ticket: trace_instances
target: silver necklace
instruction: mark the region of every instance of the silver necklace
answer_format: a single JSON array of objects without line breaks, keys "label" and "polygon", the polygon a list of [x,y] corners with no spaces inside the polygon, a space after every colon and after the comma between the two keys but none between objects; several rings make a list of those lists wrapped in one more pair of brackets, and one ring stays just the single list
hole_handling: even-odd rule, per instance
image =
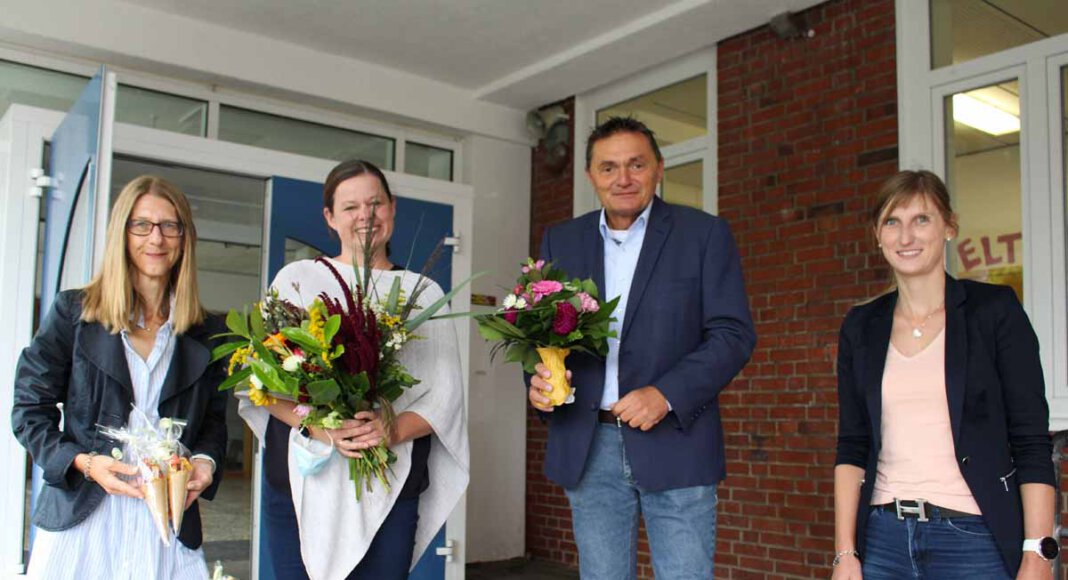
[{"label": "silver necklace", "polygon": [[[944,308],[944,303],[943,303],[929,313],[918,326],[913,325],[912,334],[913,338],[918,339],[923,338],[923,330],[930,319]],[[912,311],[911,306],[908,310]],[[911,323],[911,317],[909,321]]]}]

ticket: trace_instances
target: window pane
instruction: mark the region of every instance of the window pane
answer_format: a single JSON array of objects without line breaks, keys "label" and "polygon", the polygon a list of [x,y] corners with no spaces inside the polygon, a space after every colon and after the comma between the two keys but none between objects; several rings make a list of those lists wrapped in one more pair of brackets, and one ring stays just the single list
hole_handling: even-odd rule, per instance
[{"label": "window pane", "polygon": [[117,122],[137,125],[196,136],[206,136],[207,116],[207,102],[120,84],[118,90],[115,116]]},{"label": "window pane", "polygon": [[671,85],[633,99],[597,111],[597,124],[612,116],[631,116],[645,123],[656,135],[658,144],[662,147],[707,135],[707,85],[706,74]]},{"label": "window pane", "polygon": [[665,169],[662,187],[662,196],[665,201],[698,209],[703,209],[702,191],[703,179],[703,161],[697,161]]},{"label": "window pane", "polygon": [[945,100],[948,185],[960,223],[960,231],[951,248],[950,270],[956,277],[982,280],[1012,286],[1022,301],[1023,297],[1022,259],[1023,255],[1021,185],[1019,83],[1014,80],[950,96]]},{"label": "window pane", "polygon": [[405,173],[448,181],[452,181],[453,154],[451,150],[438,148],[411,142],[407,142],[405,146]]},{"label": "window pane", "polygon": [[71,107],[86,84],[89,78],[0,60],[0,117],[4,114],[10,105],[15,103],[55,110],[66,111]]},{"label": "window pane", "polygon": [[932,69],[966,61],[1068,32],[1068,13],[1063,0],[930,0]]},{"label": "window pane", "polygon": [[393,170],[395,144],[393,139],[328,126],[234,107],[221,106],[219,122],[219,139],[259,147],[338,161],[355,158],[367,160],[386,170]]}]

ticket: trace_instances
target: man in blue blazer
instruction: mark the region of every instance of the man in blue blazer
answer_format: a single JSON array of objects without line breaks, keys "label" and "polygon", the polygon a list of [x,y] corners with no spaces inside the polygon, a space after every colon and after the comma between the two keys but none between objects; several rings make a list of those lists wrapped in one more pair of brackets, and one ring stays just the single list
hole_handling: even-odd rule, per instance
[{"label": "man in blue blazer", "polygon": [[726,222],[700,211],[663,202],[654,195],[665,166],[652,132],[638,120],[616,117],[593,130],[587,144],[586,172],[604,208],[546,230],[540,256],[566,271],[569,276],[594,279],[603,298],[620,297],[606,361],[577,353],[567,360],[575,390],[575,402],[552,408],[546,396],[548,372],[543,366],[531,380],[528,396],[532,406],[548,415],[550,424],[545,470],[548,477],[565,488],[571,505],[582,578],[613,580],[635,578],[639,514],[644,517],[657,578],[712,578],[716,520],[716,486],[725,476],[724,444],[717,397],[748,362],[756,342],[737,249]]}]

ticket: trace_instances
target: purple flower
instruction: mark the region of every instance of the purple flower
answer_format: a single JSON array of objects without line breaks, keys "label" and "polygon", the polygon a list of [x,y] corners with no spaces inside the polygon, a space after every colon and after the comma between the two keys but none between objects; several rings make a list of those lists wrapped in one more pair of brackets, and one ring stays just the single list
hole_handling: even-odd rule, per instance
[{"label": "purple flower", "polygon": [[515,326],[517,319],[518,311],[514,310],[510,310],[503,313],[503,316],[506,321]]},{"label": "purple flower", "polygon": [[577,327],[578,317],[578,312],[568,301],[562,301],[556,304],[556,313],[552,325],[553,332],[558,335],[565,336],[571,333]]},{"label": "purple flower", "polygon": [[564,286],[560,282],[552,280],[543,280],[531,283],[531,290],[534,294],[535,302],[546,296],[553,294],[562,290]]},{"label": "purple flower", "polygon": [[537,270],[539,270],[543,269],[545,265],[545,261],[543,260],[539,260],[534,263],[533,268]]},{"label": "purple flower", "polygon": [[579,292],[575,294],[581,301],[581,308],[582,312],[597,312],[599,309],[599,305],[598,301],[587,293],[583,292]]}]

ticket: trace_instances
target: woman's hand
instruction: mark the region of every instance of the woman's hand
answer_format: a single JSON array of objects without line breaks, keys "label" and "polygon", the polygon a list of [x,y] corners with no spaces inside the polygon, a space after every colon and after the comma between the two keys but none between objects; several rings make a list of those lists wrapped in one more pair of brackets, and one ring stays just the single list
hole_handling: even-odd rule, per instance
[{"label": "woman's hand", "polygon": [[80,454],[75,457],[75,467],[84,474],[88,474],[89,478],[111,495],[121,495],[140,499],[144,498],[142,491],[120,478],[119,475],[132,476],[138,475],[137,468],[105,455],[98,455]]},{"label": "woman's hand", "polygon": [[213,481],[213,465],[210,461],[200,458],[196,458],[192,460],[193,472],[187,485],[187,496],[184,508],[187,510],[203,491],[209,487]]},{"label": "woman's hand", "polygon": [[363,411],[356,414],[352,422],[358,425],[349,431],[346,437],[336,442],[337,449],[344,457],[357,458],[363,457],[361,451],[375,447],[385,442],[387,447],[391,444],[393,439],[387,432],[378,411]]},{"label": "woman's hand", "polygon": [[859,560],[855,555],[847,554],[841,557],[838,565],[833,567],[832,580],[862,580],[862,568]]},{"label": "woman's hand", "polygon": [[1038,554],[1031,552],[1025,552],[1016,578],[1018,580],[1052,580],[1053,576],[1052,568],[1050,562],[1042,559]]}]

